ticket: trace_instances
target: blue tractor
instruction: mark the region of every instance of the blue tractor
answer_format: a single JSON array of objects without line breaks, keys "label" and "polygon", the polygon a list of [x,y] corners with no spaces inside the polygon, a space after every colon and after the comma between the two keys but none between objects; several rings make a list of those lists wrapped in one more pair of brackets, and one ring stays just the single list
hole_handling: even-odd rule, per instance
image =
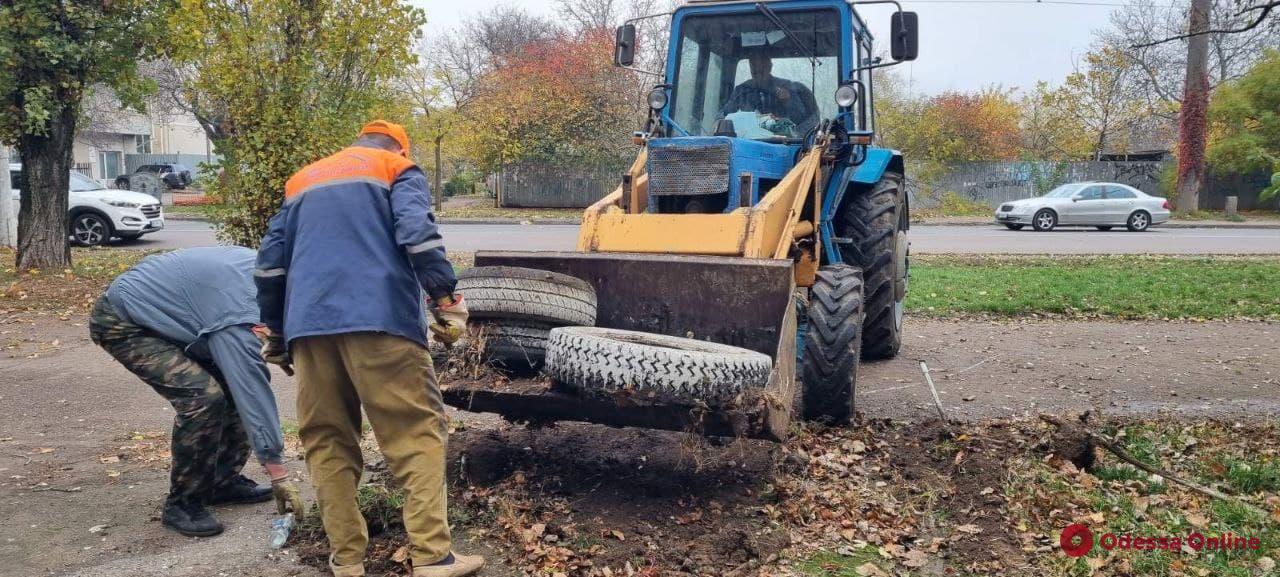
[{"label": "blue tractor", "polygon": [[[588,282],[598,296],[596,327],[712,341],[769,355],[773,368],[766,383],[715,400],[631,389],[623,382],[604,402],[570,392],[519,396],[467,388],[448,400],[519,418],[567,419],[677,429],[697,427],[707,433],[783,438],[794,416],[839,423],[852,419],[859,361],[894,357],[902,343],[903,303],[907,288],[909,211],[901,153],[876,146],[872,71],[917,57],[917,16],[899,8],[891,14],[890,62],[874,56],[872,36],[852,4],[840,0],[692,1],[670,13],[644,18],[671,18],[665,70],[647,98],[650,111],[643,129],[634,135],[640,151],[616,190],[585,211],[576,253],[480,252],[475,264],[555,271]],[[635,70],[638,20],[617,29],[614,64]],[[689,365],[709,379],[732,372],[732,359],[723,366]],[[607,354],[584,370],[613,375]],[[659,361],[640,355],[629,361],[643,367]],[[630,343],[612,343],[609,356],[626,350]],[[898,4],[893,0],[872,0],[856,4]]]}]

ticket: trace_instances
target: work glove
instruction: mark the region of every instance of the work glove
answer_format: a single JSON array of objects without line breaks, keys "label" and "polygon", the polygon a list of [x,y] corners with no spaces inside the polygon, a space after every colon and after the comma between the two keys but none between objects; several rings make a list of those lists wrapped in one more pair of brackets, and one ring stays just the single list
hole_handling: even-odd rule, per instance
[{"label": "work glove", "polygon": [[282,335],[275,334],[267,326],[254,326],[254,332],[262,342],[261,355],[265,362],[277,365],[289,376],[293,376],[292,362],[287,345]]},{"label": "work glove", "polygon": [[461,293],[436,298],[430,309],[434,322],[428,326],[438,342],[446,346],[451,346],[461,337],[465,330],[468,318],[468,313]]},{"label": "work glove", "polygon": [[272,490],[276,503],[278,513],[283,515],[291,510],[294,515],[296,521],[300,523],[304,518],[306,514],[305,504],[296,485],[287,478],[272,480]]}]

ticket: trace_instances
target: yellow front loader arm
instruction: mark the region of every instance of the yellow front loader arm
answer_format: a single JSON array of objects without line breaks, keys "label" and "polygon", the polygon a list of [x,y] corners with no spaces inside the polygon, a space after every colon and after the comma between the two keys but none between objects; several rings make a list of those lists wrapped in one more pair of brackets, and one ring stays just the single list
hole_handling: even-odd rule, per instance
[{"label": "yellow front loader arm", "polygon": [[[796,259],[796,284],[809,287],[818,265],[817,228],[813,221],[820,212],[822,147],[814,146],[794,168],[754,206],[739,208],[728,213],[706,214],[655,214],[643,212],[648,204],[646,167],[647,151],[640,153],[618,189],[587,209],[583,218],[577,249],[582,252],[733,256],[761,259]],[[791,250],[803,238],[805,248],[799,251]]]}]

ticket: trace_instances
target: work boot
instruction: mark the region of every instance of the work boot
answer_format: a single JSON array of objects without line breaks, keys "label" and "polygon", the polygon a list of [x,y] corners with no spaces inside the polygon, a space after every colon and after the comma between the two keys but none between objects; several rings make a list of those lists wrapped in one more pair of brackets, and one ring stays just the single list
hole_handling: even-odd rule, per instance
[{"label": "work boot", "polygon": [[242,475],[238,475],[230,481],[214,491],[209,500],[209,505],[259,503],[268,501],[272,499],[272,487],[265,485],[260,485],[255,481]]},{"label": "work boot", "polygon": [[202,537],[213,536],[221,533],[225,527],[200,503],[176,503],[170,502],[165,505],[162,516],[162,524],[184,535]]},{"label": "work boot", "polygon": [[463,577],[475,574],[484,566],[485,560],[479,556],[469,556],[457,555],[451,551],[444,559],[434,564],[425,566],[414,566],[413,577]]},{"label": "work boot", "polygon": [[329,560],[329,567],[334,577],[364,577],[365,573],[363,563],[359,563],[352,565],[336,565],[331,554]]}]

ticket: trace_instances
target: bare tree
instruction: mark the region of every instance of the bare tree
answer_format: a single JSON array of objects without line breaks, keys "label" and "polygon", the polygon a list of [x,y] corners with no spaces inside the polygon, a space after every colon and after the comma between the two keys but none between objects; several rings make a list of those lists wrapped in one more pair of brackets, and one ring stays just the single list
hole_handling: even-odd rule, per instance
[{"label": "bare tree", "polygon": [[[1135,65],[1138,73],[1130,76],[1138,93],[1145,95],[1154,112],[1167,119],[1177,118],[1176,104],[1181,102],[1186,68],[1187,38],[1159,42],[1177,36],[1187,30],[1186,10],[1168,10],[1156,5],[1154,0],[1140,0],[1111,13],[1111,27],[1097,34],[1099,42],[1108,47],[1123,51]],[[1280,47],[1280,24],[1272,23],[1234,34],[1210,34],[1208,40],[1208,66],[1206,70],[1210,89],[1224,82],[1239,78],[1262,56],[1266,47]],[[1248,24],[1250,16],[1241,12],[1238,6],[1229,0],[1215,0],[1210,15],[1211,28],[1237,28]]]}]

